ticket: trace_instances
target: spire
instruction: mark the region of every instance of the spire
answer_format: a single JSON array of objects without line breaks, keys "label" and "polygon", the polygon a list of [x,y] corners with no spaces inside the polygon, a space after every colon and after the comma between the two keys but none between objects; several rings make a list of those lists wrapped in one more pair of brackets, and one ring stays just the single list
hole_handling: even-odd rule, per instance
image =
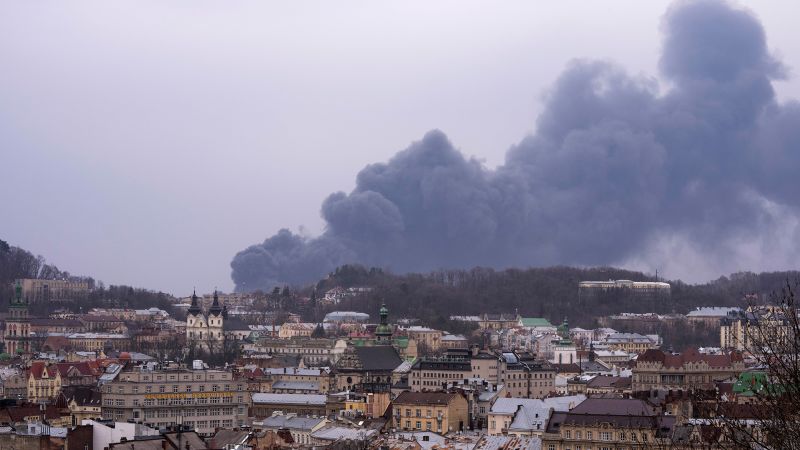
[{"label": "spire", "polygon": [[384,301],[379,311],[380,317],[380,324],[376,328],[375,334],[376,340],[380,343],[390,343],[392,335],[392,327],[388,323],[388,314],[389,312]]},{"label": "spire", "polygon": [[201,311],[201,310],[198,303],[198,298],[196,294],[196,290],[193,290],[192,300],[190,308],[188,309],[188,313],[192,315],[199,315]]},{"label": "spire", "polygon": [[211,306],[209,310],[209,314],[212,315],[219,315],[222,313],[222,309],[219,303],[219,300],[217,290],[215,289],[213,297],[213,301]]}]

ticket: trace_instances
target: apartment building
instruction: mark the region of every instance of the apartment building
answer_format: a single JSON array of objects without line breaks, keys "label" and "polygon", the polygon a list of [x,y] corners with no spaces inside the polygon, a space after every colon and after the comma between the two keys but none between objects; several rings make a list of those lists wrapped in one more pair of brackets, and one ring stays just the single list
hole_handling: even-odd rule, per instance
[{"label": "apartment building", "polygon": [[748,307],[747,310],[737,310],[729,311],[725,317],[720,322],[720,348],[733,349],[740,351],[752,353],[758,353],[762,351],[759,346],[771,341],[778,348],[782,347],[781,342],[789,338],[791,329],[789,322],[784,316],[782,311],[778,308],[762,307]]},{"label": "apartment building", "polygon": [[468,425],[468,406],[467,401],[461,394],[440,392],[403,392],[393,402],[395,427],[407,431],[433,431],[441,434],[454,431],[464,431]]},{"label": "apartment building", "polygon": [[158,428],[163,428],[177,424],[180,420],[184,426],[206,435],[213,434],[217,428],[230,428],[246,425],[250,398],[245,381],[234,378],[232,372],[217,370],[192,370],[182,367],[172,367],[150,371],[144,367],[136,367],[131,370],[124,371],[113,381],[102,386],[102,415],[104,419],[112,419],[116,421],[132,421]]},{"label": "apartment building", "polygon": [[499,363],[498,383],[503,384],[507,393],[512,397],[525,398],[543,398],[556,392],[555,385],[556,368],[546,360],[535,359],[531,354],[503,353]]}]

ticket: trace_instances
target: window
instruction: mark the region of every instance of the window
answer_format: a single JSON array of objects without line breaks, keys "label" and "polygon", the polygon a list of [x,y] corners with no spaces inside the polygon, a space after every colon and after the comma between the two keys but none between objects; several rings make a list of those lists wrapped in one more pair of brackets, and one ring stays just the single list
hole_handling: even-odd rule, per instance
[{"label": "window", "polygon": [[190,385],[186,385],[185,391],[188,393],[191,393],[192,391],[192,386]]},{"label": "window", "polygon": [[421,429],[422,427],[421,428],[421,423],[420,421],[416,421],[416,429]]},{"label": "window", "polygon": [[165,386],[161,385],[163,386],[159,386],[159,391],[160,393],[164,393],[165,391]]},{"label": "window", "polygon": [[173,393],[177,393],[178,391],[178,385],[173,385],[172,387],[172,391]]},{"label": "window", "polygon": [[571,430],[565,430],[564,433],[564,437],[567,439],[571,439]]},{"label": "window", "polygon": [[138,386],[134,386],[133,388],[133,392],[134,394],[138,394],[139,390],[139,387]]},{"label": "window", "polygon": [[605,431],[601,431],[600,433],[599,431],[600,440],[606,441],[610,441],[611,439],[611,432]]},{"label": "window", "polygon": [[586,434],[587,440],[592,440],[593,438],[593,432],[591,431],[587,431]]},{"label": "window", "polygon": [[146,393],[151,393],[152,391],[152,386],[148,385],[147,387],[146,385]]},{"label": "window", "polygon": [[548,444],[548,450],[555,450],[555,444]]},{"label": "window", "polygon": [[622,432],[619,432],[619,440],[621,441],[625,441],[626,437],[626,435],[624,431],[620,431]]},{"label": "window", "polygon": [[416,417],[421,417],[421,411],[420,409],[416,409]]}]

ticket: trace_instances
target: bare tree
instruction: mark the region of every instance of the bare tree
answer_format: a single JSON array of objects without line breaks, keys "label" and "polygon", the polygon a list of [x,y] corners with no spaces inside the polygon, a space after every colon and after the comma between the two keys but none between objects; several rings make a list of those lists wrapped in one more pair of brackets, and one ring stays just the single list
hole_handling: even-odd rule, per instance
[{"label": "bare tree", "polygon": [[751,298],[749,307],[737,320],[741,330],[736,341],[737,345],[754,363],[753,368],[741,376],[735,387],[735,399],[722,394],[703,412],[702,408],[695,413],[694,426],[694,448],[708,448],[709,443],[716,448],[800,449],[800,321],[797,302],[798,282],[791,283],[787,281],[781,292],[771,295],[768,304],[759,304]]}]

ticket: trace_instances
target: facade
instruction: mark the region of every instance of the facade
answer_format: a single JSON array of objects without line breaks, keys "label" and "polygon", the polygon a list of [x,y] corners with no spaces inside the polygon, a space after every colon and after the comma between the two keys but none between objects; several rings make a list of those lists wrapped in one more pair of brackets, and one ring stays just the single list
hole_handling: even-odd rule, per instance
[{"label": "facade", "polygon": [[49,365],[41,361],[32,362],[28,375],[28,401],[34,403],[44,403],[49,402],[61,393],[62,388],[76,386],[93,386],[96,381],[95,372],[86,362],[76,363],[60,363]]},{"label": "facade", "polygon": [[140,367],[120,372],[115,380],[104,385],[102,389],[102,415],[104,419],[142,423],[158,428],[165,428],[176,424],[178,417],[182,418],[184,426],[206,435],[213,433],[216,428],[231,428],[245,425],[248,415],[247,410],[250,400],[244,380],[236,380],[231,372],[219,370],[191,370],[183,368],[170,368],[162,370],[150,370]]},{"label": "facade", "polygon": [[472,377],[472,365],[469,355],[454,356],[448,355],[440,357],[425,357],[417,359],[414,363],[409,373],[409,386],[412,392],[435,391],[444,389],[448,383],[458,382]]},{"label": "facade", "polygon": [[263,352],[274,356],[279,355],[298,357],[302,358],[306,365],[335,364],[344,352],[347,347],[346,341],[341,339],[315,338],[294,338],[288,339],[262,338],[255,344],[245,344],[244,349],[251,352]]},{"label": "facade", "polygon": [[432,431],[442,433],[465,430],[468,425],[468,408],[467,401],[461,394],[440,392],[404,392],[394,400],[392,404],[394,416],[394,426],[405,431]]},{"label": "facade", "polygon": [[85,298],[88,294],[92,287],[89,281],[81,280],[57,280],[35,279],[18,279],[17,284],[21,286],[23,296],[27,302],[38,303],[71,299]]},{"label": "facade", "polygon": [[441,390],[448,384],[462,382],[466,379],[474,379],[479,378],[493,384],[498,384],[500,359],[497,355],[486,351],[479,351],[476,346],[471,349],[448,349],[443,356],[419,358],[415,360],[408,373],[408,379],[409,389],[415,392]]},{"label": "facade", "polygon": [[317,324],[309,323],[284,323],[280,328],[279,332],[278,337],[283,339],[295,337],[310,337],[312,334]]},{"label": "facade", "polygon": [[31,353],[31,337],[30,320],[28,310],[28,302],[27,297],[23,297],[23,285],[18,281],[15,287],[15,295],[9,304],[8,315],[6,320],[4,336],[5,348],[6,353],[12,354]]},{"label": "facade", "polygon": [[741,354],[734,352],[717,355],[702,354],[696,349],[688,349],[680,354],[674,354],[666,353],[660,350],[651,349],[640,355],[633,370],[632,391],[646,391],[654,389],[680,390],[699,389],[714,389],[717,381],[725,380],[737,377],[745,368]]},{"label": "facade", "polygon": [[778,341],[788,338],[791,327],[786,319],[782,317],[782,313],[779,309],[764,307],[750,307],[745,310],[736,310],[728,312],[725,318],[720,321],[720,347],[724,349],[732,349],[744,352],[756,353],[762,351],[757,348],[758,344],[772,339]]},{"label": "facade", "polygon": [[442,331],[420,326],[412,326],[401,329],[410,339],[414,339],[418,346],[423,345],[427,350],[435,352],[440,350],[442,347],[442,341],[443,335]]},{"label": "facade", "polygon": [[623,399],[589,398],[568,412],[555,412],[551,415],[546,431],[542,437],[542,449],[553,450],[580,449],[639,449],[660,448],[668,444],[667,439],[671,436],[676,420],[674,416],[661,415],[643,401],[635,399]]},{"label": "facade", "polygon": [[318,394],[290,394],[268,393],[256,393],[252,395],[252,404],[250,415],[258,419],[263,419],[272,416],[275,412],[280,412],[284,414],[294,414],[302,416],[325,416],[326,412],[326,395]]},{"label": "facade", "polygon": [[520,398],[543,398],[556,392],[555,385],[556,368],[546,360],[539,360],[528,354],[503,353],[500,363],[499,384],[503,384],[509,396]]},{"label": "facade", "polygon": [[203,312],[198,303],[198,297],[193,292],[191,305],[187,312],[186,327],[186,341],[196,343],[201,347],[209,350],[217,344],[223,342],[224,338],[223,332],[225,315],[222,307],[220,306],[217,294],[215,290],[213,302],[207,313]]},{"label": "facade", "polygon": [[615,333],[608,336],[607,337],[604,342],[610,350],[621,350],[630,353],[640,353],[650,349],[654,349],[659,347],[660,343],[658,338],[654,336],[647,336],[636,333]]},{"label": "facade", "polygon": [[495,314],[483,313],[479,318],[478,325],[481,330],[496,330],[520,327],[522,324],[522,317],[518,314]]},{"label": "facade", "polygon": [[669,298],[671,291],[671,287],[669,283],[661,282],[639,282],[628,280],[611,280],[607,281],[583,281],[579,282],[579,299],[589,299],[606,292],[618,292],[648,298]]}]

